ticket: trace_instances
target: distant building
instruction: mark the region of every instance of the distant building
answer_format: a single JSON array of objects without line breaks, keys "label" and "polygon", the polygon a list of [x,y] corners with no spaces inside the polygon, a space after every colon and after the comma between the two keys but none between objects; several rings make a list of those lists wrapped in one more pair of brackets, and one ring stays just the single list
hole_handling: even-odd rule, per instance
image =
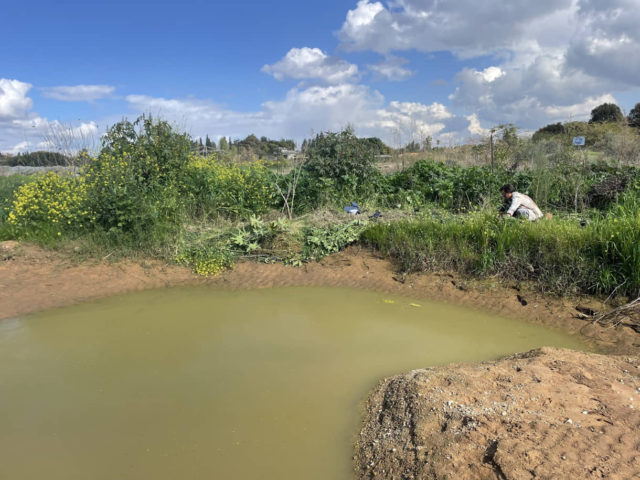
[{"label": "distant building", "polygon": [[282,157],[283,157],[287,160],[292,160],[305,158],[305,156],[302,152],[294,150],[284,149],[286,148],[281,148],[280,150]]}]

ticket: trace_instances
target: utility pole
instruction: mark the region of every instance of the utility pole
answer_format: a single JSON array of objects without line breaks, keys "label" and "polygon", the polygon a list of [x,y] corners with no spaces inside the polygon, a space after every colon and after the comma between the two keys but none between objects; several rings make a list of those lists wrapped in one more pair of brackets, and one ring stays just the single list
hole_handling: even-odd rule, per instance
[{"label": "utility pole", "polygon": [[493,139],[493,135],[494,131],[493,128],[490,132],[490,149],[491,167],[491,171],[493,174],[494,168],[494,158]]}]

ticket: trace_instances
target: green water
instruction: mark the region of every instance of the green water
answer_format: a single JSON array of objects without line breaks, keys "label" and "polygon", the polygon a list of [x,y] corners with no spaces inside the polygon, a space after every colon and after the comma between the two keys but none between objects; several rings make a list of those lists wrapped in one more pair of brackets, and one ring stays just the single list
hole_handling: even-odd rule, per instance
[{"label": "green water", "polygon": [[576,340],[559,333],[522,322],[495,317],[452,306],[409,300],[366,291],[328,288],[295,288],[233,292],[199,288],[178,288],[121,296],[17,319],[0,321],[0,479],[20,480],[229,479],[351,479],[352,444],[359,427],[360,406],[370,389],[384,376],[448,362],[477,361],[545,345],[581,348]]}]

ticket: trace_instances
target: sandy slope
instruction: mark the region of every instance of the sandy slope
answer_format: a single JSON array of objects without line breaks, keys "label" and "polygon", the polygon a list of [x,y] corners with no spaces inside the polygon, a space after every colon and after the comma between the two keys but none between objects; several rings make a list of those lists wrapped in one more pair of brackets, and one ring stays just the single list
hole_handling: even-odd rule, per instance
[{"label": "sandy slope", "polygon": [[471,365],[457,365],[417,371],[384,380],[370,396],[356,454],[356,471],[361,479],[533,479],[625,479],[640,478],[640,357],[606,356],[559,349],[544,348],[498,361]]}]

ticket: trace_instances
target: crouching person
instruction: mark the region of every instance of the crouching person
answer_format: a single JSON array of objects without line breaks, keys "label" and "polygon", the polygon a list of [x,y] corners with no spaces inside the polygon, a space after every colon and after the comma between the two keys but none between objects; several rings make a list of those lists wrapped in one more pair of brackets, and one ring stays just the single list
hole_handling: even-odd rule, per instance
[{"label": "crouching person", "polygon": [[513,185],[508,184],[501,186],[500,191],[504,199],[504,203],[500,211],[501,214],[505,214],[516,218],[521,217],[533,221],[543,217],[543,213],[532,199],[527,195],[514,191]]}]

